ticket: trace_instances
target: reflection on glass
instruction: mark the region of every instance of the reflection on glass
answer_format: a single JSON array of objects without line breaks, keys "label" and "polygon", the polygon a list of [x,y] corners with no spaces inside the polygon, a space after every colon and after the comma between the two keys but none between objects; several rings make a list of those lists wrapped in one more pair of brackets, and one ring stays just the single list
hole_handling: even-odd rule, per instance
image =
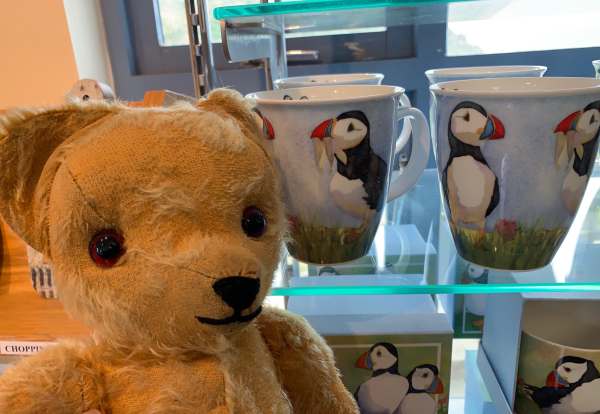
[{"label": "reflection on glass", "polygon": [[[600,11],[597,0],[580,0],[568,2],[563,0],[499,0],[492,2],[475,3],[471,2],[450,4],[448,10],[447,41],[447,55],[454,56],[522,52],[527,51],[593,47],[600,45],[600,33],[598,26]],[[568,26],[569,30],[560,30],[565,27],[565,22],[577,22]]]}]

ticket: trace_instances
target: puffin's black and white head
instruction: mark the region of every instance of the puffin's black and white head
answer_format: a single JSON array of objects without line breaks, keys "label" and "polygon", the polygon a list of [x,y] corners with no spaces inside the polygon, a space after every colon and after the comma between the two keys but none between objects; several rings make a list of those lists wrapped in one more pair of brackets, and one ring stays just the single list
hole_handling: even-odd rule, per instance
[{"label": "puffin's black and white head", "polygon": [[483,267],[473,264],[469,264],[467,267],[467,272],[466,272],[468,280],[475,283],[484,284],[488,283],[489,270]]},{"label": "puffin's black and white head", "polygon": [[580,357],[572,356],[565,356],[557,361],[555,365],[555,370],[550,373],[547,377],[546,384],[547,387],[556,388],[563,388],[575,386],[582,383],[591,381],[600,377],[600,374],[592,361]]},{"label": "puffin's black and white head", "polygon": [[449,136],[453,137],[466,144],[474,146],[480,146],[483,140],[491,140],[504,138],[505,130],[503,123],[496,116],[489,114],[481,105],[468,101],[463,102],[456,106],[450,116],[449,131]]},{"label": "puffin's black and white head", "polygon": [[312,131],[311,138],[314,140],[317,165],[321,166],[323,156],[325,156],[330,166],[333,165],[333,160],[335,155],[342,163],[347,163],[347,156],[343,151],[358,146],[363,140],[368,139],[370,126],[366,115],[361,111],[348,111],[333,119],[329,119],[322,122]]},{"label": "puffin's black and white head", "polygon": [[356,363],[356,367],[366,369],[373,370],[373,376],[375,376],[386,372],[394,374],[398,374],[398,353],[396,347],[392,344],[384,342],[380,342],[371,346],[371,348],[360,356]]},{"label": "puffin's black and white head", "polygon": [[444,392],[444,388],[443,383],[439,377],[439,370],[435,365],[429,364],[424,364],[418,366],[411,371],[408,376],[408,380],[410,384],[409,392],[416,393],[441,394]]},{"label": "puffin's black and white head", "polygon": [[554,131],[555,134],[563,134],[570,138],[573,146],[586,143],[597,137],[600,130],[600,101],[596,101],[586,106],[582,111],[577,111],[569,115],[559,122]]}]

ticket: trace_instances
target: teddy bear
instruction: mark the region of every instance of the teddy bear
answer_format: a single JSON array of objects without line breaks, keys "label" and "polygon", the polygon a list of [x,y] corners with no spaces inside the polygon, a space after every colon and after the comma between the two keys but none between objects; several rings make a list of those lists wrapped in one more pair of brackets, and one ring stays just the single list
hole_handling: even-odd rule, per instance
[{"label": "teddy bear", "polygon": [[119,103],[70,103],[53,109],[17,111],[7,115],[0,124],[0,214],[19,237],[52,260],[63,305],[70,315],[85,322],[94,332],[88,340],[61,342],[19,362],[0,377],[0,412],[13,414],[48,413],[198,413],[202,414],[261,413],[336,414],[359,413],[353,398],[342,383],[330,348],[305,320],[286,311],[262,305],[280,257],[286,223],[275,165],[262,144],[264,138],[247,101],[231,90],[216,90],[195,105],[182,104],[167,108],[129,108]]}]

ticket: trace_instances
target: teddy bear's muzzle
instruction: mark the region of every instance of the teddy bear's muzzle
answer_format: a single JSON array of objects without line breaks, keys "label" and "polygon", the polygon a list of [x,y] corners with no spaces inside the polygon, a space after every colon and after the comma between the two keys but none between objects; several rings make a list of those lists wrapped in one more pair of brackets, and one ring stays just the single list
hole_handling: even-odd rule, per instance
[{"label": "teddy bear's muzzle", "polygon": [[216,294],[229,306],[234,310],[233,315],[222,319],[215,319],[206,317],[196,316],[201,323],[216,325],[222,325],[231,323],[248,322],[252,320],[260,314],[262,307],[259,306],[257,309],[246,315],[242,315],[242,311],[251,307],[255,300],[260,290],[260,279],[241,276],[233,276],[220,279],[215,282],[212,287]]}]

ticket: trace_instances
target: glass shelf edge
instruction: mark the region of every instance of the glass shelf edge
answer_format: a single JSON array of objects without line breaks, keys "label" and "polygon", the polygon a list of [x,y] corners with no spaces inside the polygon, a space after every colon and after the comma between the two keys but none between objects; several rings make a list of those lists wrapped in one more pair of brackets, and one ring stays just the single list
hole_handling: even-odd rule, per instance
[{"label": "glass shelf edge", "polygon": [[567,284],[555,283],[537,284],[507,284],[485,285],[476,284],[464,285],[442,285],[364,286],[334,286],[273,288],[269,296],[332,296],[355,295],[391,295],[414,294],[495,294],[518,293],[569,292],[600,292],[600,283],[571,283]]},{"label": "glass shelf edge", "polygon": [[482,0],[353,0],[349,1],[329,0],[304,0],[302,1],[290,1],[275,3],[259,3],[255,4],[219,7],[214,9],[213,15],[216,20],[238,19],[239,18],[308,13],[315,13],[348,10],[375,8],[398,7],[414,7],[434,5],[440,5],[463,2],[473,2]]}]

